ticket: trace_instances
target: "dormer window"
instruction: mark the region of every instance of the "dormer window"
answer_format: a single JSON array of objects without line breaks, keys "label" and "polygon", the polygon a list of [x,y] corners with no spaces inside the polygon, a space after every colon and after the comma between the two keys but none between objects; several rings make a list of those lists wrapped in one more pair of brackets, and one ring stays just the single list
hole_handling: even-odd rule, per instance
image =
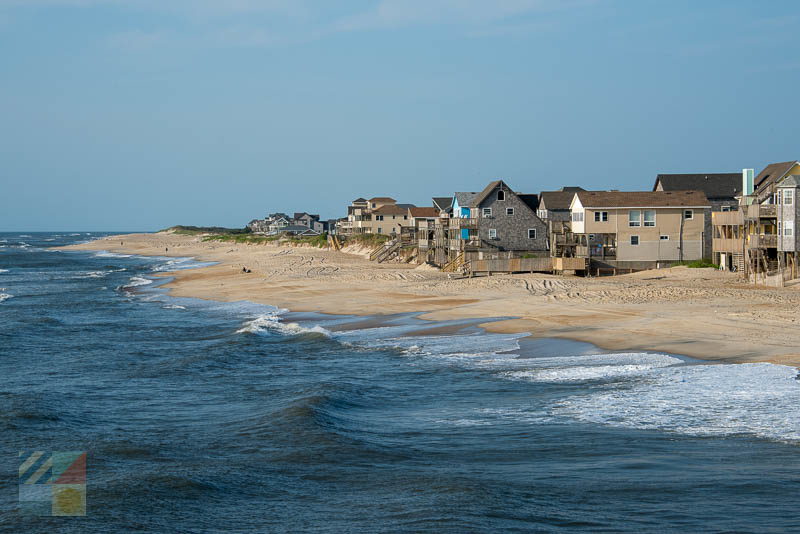
[{"label": "dormer window", "polygon": [[502,190],[498,190],[497,195],[497,200],[500,201],[504,201],[505,199],[505,191],[501,189]]}]

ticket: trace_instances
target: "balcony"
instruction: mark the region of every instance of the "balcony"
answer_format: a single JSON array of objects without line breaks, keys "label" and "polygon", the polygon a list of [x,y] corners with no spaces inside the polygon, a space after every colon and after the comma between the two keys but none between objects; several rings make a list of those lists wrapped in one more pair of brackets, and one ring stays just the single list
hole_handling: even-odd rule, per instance
[{"label": "balcony", "polygon": [[450,218],[449,221],[449,227],[459,229],[477,229],[479,219],[475,218]]},{"label": "balcony", "polygon": [[744,244],[743,238],[714,238],[712,248],[713,252],[730,253],[742,253]]},{"label": "balcony", "polygon": [[747,211],[746,214],[747,218],[753,219],[762,218],[775,218],[777,213],[777,206],[773,204],[753,204],[746,207]]},{"label": "balcony", "polygon": [[589,257],[597,259],[616,259],[616,247],[609,245],[596,245],[591,247],[583,246],[577,246],[575,249],[575,256],[578,257],[585,258]]},{"label": "balcony", "polygon": [[712,225],[720,225],[739,226],[743,224],[744,220],[742,212],[738,210],[734,211],[726,212],[712,212]]},{"label": "balcony", "polygon": [[747,240],[747,244],[749,248],[777,248],[777,234],[749,234]]}]

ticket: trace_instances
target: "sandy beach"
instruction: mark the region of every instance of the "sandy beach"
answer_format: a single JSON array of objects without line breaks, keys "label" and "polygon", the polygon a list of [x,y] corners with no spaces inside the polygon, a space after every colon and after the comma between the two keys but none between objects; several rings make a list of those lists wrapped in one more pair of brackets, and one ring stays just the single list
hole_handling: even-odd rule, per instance
[{"label": "sandy beach", "polygon": [[344,253],[319,248],[205,242],[198,236],[158,233],[114,236],[66,248],[73,250],[103,250],[130,254],[189,257],[219,263],[208,267],[163,274],[175,278],[166,285],[172,295],[224,301],[248,300],[302,312],[365,315],[423,312],[422,319],[511,318],[481,325],[492,332],[526,332],[539,337],[558,337],[590,342],[603,348],[624,351],[662,351],[704,359],[736,363],[761,361],[800,366],[800,329],[795,328],[800,308],[800,293],[795,286],[781,289],[755,287],[744,283],[734,274],[707,269],[672,268],[613,277],[591,278],[527,274],[455,279],[431,267],[402,264],[376,264],[365,259],[363,250],[348,247]]}]

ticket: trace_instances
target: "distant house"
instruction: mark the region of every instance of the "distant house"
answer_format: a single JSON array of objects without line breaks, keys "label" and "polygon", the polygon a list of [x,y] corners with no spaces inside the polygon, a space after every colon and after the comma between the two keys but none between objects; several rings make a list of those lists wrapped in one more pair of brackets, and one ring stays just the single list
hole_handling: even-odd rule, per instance
[{"label": "distant house", "polygon": [[584,191],[582,187],[564,187],[556,191],[542,191],[539,196],[539,203],[537,207],[537,214],[544,222],[557,221],[566,222],[570,220],[570,206],[575,192]]},{"label": "distant house", "polygon": [[360,234],[385,234],[400,233],[402,228],[411,226],[408,217],[408,210],[414,204],[398,204],[392,197],[374,197],[368,200],[360,196],[348,206],[346,221],[340,221],[337,225],[337,232],[343,235]]},{"label": "distant house", "polygon": [[408,215],[410,226],[417,227],[419,221],[424,221],[432,223],[440,216],[441,210],[437,207],[412,207],[408,209]]},{"label": "distant house", "polygon": [[658,174],[654,184],[653,191],[682,191],[693,190],[702,191],[707,197],[710,207],[705,211],[704,246],[703,256],[710,259],[712,255],[712,212],[727,212],[738,209],[739,199],[742,194],[742,173],[698,173],[696,174]]},{"label": "distant house", "polygon": [[470,217],[478,220],[477,236],[482,246],[499,251],[547,251],[547,229],[543,221],[536,215],[537,195],[523,195],[515,193],[503,180],[490,182],[485,189],[473,197],[469,202]]},{"label": "distant house", "polygon": [[705,194],[700,191],[658,191],[652,192],[580,191],[575,193],[571,205],[571,227],[574,247],[571,252],[577,257],[589,258],[595,262],[617,268],[647,269],[659,266],[661,262],[671,262],[681,260],[695,260],[703,258],[704,240],[705,210],[710,207]]}]

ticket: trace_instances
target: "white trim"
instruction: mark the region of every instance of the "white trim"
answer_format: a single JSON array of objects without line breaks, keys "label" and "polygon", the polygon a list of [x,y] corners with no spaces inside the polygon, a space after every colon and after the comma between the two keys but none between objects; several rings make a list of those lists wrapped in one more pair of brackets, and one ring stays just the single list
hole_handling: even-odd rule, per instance
[{"label": "white trim", "polygon": [[[533,228],[529,228],[527,231],[527,235],[528,239],[536,239],[537,237],[537,229]],[[535,233],[534,234],[533,237],[530,236],[531,232]]]},{"label": "white trim", "polygon": [[497,230],[493,228],[489,229],[488,230],[488,235],[489,239],[497,239]]},{"label": "white trim", "polygon": [[[640,237],[639,235],[630,235],[629,245],[632,246],[639,246],[640,242],[641,242]],[[633,241],[633,238],[636,238],[636,242],[634,245]]]}]

